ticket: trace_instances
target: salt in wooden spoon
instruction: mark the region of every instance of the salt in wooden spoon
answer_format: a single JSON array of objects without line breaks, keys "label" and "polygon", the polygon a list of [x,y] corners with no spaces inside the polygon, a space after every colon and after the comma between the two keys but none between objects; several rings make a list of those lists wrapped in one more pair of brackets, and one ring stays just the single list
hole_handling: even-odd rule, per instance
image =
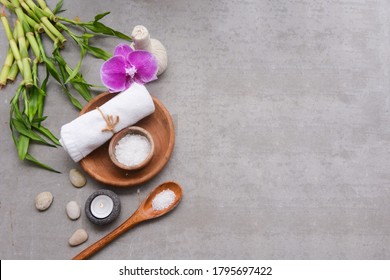
[{"label": "salt in wooden spoon", "polygon": [[[77,260],[87,259],[108,244],[127,231],[132,228],[136,225],[144,221],[159,217],[167,213],[176,207],[179,203],[181,199],[183,194],[182,189],[177,183],[170,181],[162,184],[155,188],[141,204],[131,217],[128,219],[118,227],[101,239],[84,250],[72,259]],[[162,210],[154,210],[152,206],[152,202],[156,195],[163,191],[169,189],[175,193],[175,200],[166,208]]]}]

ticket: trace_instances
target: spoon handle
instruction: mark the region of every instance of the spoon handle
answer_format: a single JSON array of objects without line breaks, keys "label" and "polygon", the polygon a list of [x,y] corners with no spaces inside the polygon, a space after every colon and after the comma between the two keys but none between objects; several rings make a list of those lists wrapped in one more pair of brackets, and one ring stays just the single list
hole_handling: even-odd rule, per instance
[{"label": "spoon handle", "polygon": [[89,258],[91,256],[100,250],[118,237],[144,220],[143,218],[142,220],[141,215],[140,216],[137,212],[128,219],[118,227],[104,237],[99,240],[84,250],[74,257],[73,256],[73,260],[81,260]]}]

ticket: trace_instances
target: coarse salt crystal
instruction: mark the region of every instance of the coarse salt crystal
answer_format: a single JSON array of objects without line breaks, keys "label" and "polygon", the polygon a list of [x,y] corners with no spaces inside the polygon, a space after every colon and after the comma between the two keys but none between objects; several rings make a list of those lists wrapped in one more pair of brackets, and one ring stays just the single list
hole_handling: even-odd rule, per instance
[{"label": "coarse salt crystal", "polygon": [[174,201],[176,196],[174,192],[172,190],[168,189],[166,190],[165,190],[156,195],[152,202],[152,208],[155,210],[162,210],[168,208]]},{"label": "coarse salt crystal", "polygon": [[139,164],[143,162],[148,156],[151,150],[151,144],[145,136],[134,134],[129,134],[119,140],[115,148],[115,156],[118,161],[119,162],[127,166],[134,166]]}]

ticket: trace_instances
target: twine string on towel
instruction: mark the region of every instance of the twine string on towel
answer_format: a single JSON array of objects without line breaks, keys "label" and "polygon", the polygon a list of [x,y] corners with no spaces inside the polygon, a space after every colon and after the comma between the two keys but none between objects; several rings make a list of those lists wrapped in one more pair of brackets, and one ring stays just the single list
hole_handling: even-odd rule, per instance
[{"label": "twine string on towel", "polygon": [[116,117],[114,121],[114,116],[110,115],[104,115],[104,113],[99,109],[101,108],[97,107],[96,108],[100,113],[105,121],[107,126],[101,130],[102,132],[109,131],[113,132],[114,133],[115,126],[119,123],[119,116],[116,116]]}]

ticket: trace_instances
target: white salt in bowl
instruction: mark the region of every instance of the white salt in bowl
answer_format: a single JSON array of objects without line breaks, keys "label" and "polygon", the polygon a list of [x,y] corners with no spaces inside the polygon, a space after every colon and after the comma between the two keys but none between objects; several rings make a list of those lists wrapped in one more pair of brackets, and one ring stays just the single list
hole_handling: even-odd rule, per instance
[{"label": "white salt in bowl", "polygon": [[147,165],[151,160],[153,156],[154,150],[154,143],[153,138],[150,133],[146,130],[140,127],[135,126],[131,126],[124,129],[114,135],[111,139],[109,145],[109,155],[112,162],[118,167],[125,170],[135,170],[140,169]]}]

